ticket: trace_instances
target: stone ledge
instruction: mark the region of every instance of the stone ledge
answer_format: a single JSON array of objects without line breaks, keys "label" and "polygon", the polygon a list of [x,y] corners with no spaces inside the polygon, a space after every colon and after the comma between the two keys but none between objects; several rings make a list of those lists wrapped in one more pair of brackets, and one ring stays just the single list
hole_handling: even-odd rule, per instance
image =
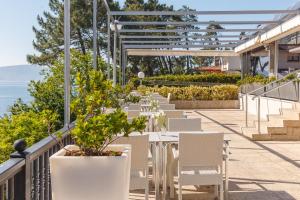
[{"label": "stone ledge", "polygon": [[238,100],[206,100],[208,101],[202,100],[171,100],[170,102],[171,104],[175,104],[177,110],[178,109],[239,109],[240,107],[240,101]]}]

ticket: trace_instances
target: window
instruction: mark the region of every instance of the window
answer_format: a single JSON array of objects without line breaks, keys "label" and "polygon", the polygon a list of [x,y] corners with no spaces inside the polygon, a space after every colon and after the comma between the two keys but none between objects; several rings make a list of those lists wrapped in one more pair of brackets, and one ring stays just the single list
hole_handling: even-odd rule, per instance
[{"label": "window", "polygon": [[288,62],[299,62],[300,60],[300,56],[296,55],[292,55],[294,56],[288,56],[287,61]]}]

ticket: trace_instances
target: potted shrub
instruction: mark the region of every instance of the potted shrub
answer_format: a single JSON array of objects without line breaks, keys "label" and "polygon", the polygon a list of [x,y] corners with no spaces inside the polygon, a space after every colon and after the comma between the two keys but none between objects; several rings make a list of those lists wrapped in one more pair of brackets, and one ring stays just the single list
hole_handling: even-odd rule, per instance
[{"label": "potted shrub", "polygon": [[108,107],[114,104],[118,95],[114,94],[113,89],[110,82],[105,80],[100,72],[95,71],[91,71],[87,80],[83,75],[79,74],[76,81],[77,85],[76,89],[77,97],[73,102],[72,107],[75,111],[76,117],[75,129],[69,131],[75,144],[64,147],[50,158],[50,168],[52,188],[52,196],[54,200],[64,200],[68,199],[77,200],[87,199],[92,200],[127,200],[129,195],[130,167],[131,148],[127,145],[112,145],[112,143],[120,137],[127,136],[134,131],[142,132],[145,128],[145,118],[142,117],[133,119],[130,124],[127,120],[127,116],[122,110],[118,108],[113,112],[109,113],[105,113],[103,107]]}]

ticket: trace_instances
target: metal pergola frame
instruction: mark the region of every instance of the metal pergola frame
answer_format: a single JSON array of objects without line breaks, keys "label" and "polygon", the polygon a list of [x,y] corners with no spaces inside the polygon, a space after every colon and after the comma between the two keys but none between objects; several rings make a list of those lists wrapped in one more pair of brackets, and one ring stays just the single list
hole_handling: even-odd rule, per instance
[{"label": "metal pergola frame", "polygon": [[[108,69],[107,76],[110,80],[110,70],[111,57],[113,61],[113,83],[116,84],[117,80],[117,48],[120,52],[120,64],[122,72],[122,84],[125,84],[125,73],[127,62],[127,51],[131,49],[147,49],[151,50],[158,49],[166,49],[169,51],[173,49],[183,49],[197,48],[228,47],[232,48],[241,43],[247,41],[252,38],[257,34],[265,32],[265,28],[240,28],[220,29],[192,29],[187,27],[193,25],[206,25],[210,24],[227,25],[259,25],[263,24],[268,25],[275,25],[283,23],[279,20],[269,20],[253,21],[249,20],[225,21],[201,21],[195,22],[159,21],[150,21],[146,22],[136,21],[123,21],[117,22],[116,18],[122,16],[182,16],[195,15],[199,16],[204,15],[256,15],[279,14],[286,14],[295,15],[300,14],[298,10],[246,10],[224,11],[111,11],[107,0],[101,0],[107,11],[107,43],[108,47],[107,54],[107,59]],[[70,99],[71,95],[70,68],[70,49],[71,45],[70,40],[70,6],[70,0],[64,0],[64,46],[65,57],[64,70],[64,108],[65,112],[64,117],[64,122],[65,126],[69,126],[70,122]],[[97,68],[97,36],[97,0],[92,0],[93,4],[93,67]],[[111,34],[110,25],[113,21],[115,28],[114,35],[113,54],[111,56]],[[223,33],[216,36],[210,36],[196,35],[192,36],[188,33],[209,33],[207,32],[218,33]],[[237,32],[242,32],[253,33],[250,35],[245,35],[231,34]],[[232,38],[227,40],[210,41],[216,38]],[[118,30],[117,23],[124,26],[127,29]],[[143,27],[143,29],[128,29],[131,26],[136,26]],[[160,25],[160,29],[147,28],[147,26],[156,26]],[[183,33],[186,35],[176,35],[176,33]],[[138,39],[135,43],[132,39]],[[166,26],[163,29],[161,26]],[[235,41],[233,38],[237,38]]]}]

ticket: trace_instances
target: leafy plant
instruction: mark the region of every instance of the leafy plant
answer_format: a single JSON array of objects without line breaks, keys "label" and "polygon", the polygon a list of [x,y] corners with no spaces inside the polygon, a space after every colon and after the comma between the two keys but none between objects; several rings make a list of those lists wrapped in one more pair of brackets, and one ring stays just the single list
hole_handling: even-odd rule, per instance
[{"label": "leafy plant", "polygon": [[142,117],[134,118],[130,124],[127,119],[127,115],[122,110],[118,108],[112,113],[104,113],[104,108],[112,107],[116,101],[118,103],[118,95],[115,95],[119,88],[113,87],[111,81],[105,80],[102,73],[93,69],[89,73],[89,79],[83,78],[83,76],[80,72],[77,76],[76,82],[78,86],[76,90],[77,98],[73,101],[72,108],[77,115],[75,129],[70,132],[75,142],[80,148],[83,155],[89,156],[96,155],[100,156],[105,154],[106,147],[117,139],[122,136],[127,137],[132,132],[137,131],[142,132],[146,127],[146,118]]},{"label": "leafy plant", "polygon": [[[181,86],[198,85],[207,86],[223,84],[237,84],[238,81],[240,81],[241,77],[239,74],[235,74],[215,73],[201,73],[203,74],[185,75],[166,75],[150,77],[145,77],[147,78],[143,79],[142,84],[146,86],[152,86],[156,85],[161,86]],[[135,85],[137,88],[140,84],[140,80],[137,78],[133,78],[135,79],[131,79],[130,83]]]},{"label": "leafy plant", "polygon": [[184,87],[166,87],[166,86],[158,88],[159,87],[150,87],[142,86],[138,87],[138,91],[142,94],[144,94],[148,92],[157,92],[161,95],[165,97],[167,97],[169,92],[170,94],[171,92],[171,100],[234,100],[238,99],[238,93],[239,89],[238,86],[232,85],[219,85],[221,86],[203,87],[196,86]]}]

